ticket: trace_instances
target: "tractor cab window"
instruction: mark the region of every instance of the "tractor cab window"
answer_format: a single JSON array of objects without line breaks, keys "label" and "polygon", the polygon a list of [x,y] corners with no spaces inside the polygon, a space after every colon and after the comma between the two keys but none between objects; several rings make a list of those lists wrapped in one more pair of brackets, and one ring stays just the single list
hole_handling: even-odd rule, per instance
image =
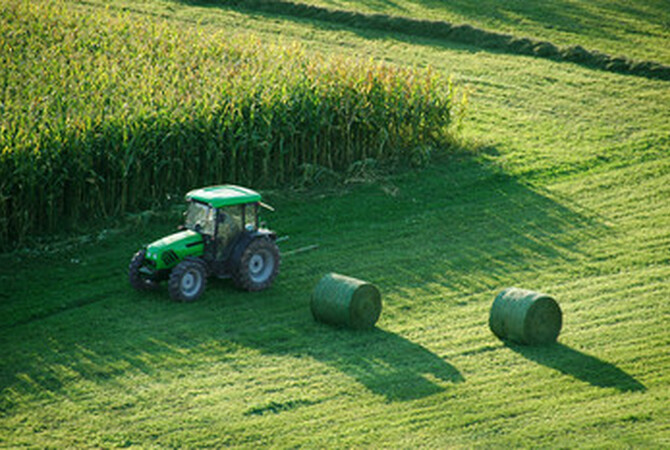
[{"label": "tractor cab window", "polygon": [[218,209],[218,225],[217,238],[220,240],[224,247],[231,243],[232,239],[243,230],[242,215],[242,210],[243,206],[239,205],[229,206]]},{"label": "tractor cab window", "polygon": [[244,206],[245,210],[244,218],[245,224],[245,229],[249,231],[257,230],[257,219],[258,207],[256,203],[249,203]]},{"label": "tractor cab window", "polygon": [[204,234],[212,236],[214,233],[214,209],[202,203],[191,201],[185,214],[185,226],[189,229]]}]

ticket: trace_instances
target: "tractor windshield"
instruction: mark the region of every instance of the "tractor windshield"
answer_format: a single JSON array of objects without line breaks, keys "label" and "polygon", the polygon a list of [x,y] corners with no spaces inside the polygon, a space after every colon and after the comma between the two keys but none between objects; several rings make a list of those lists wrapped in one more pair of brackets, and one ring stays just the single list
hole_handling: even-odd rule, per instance
[{"label": "tractor windshield", "polygon": [[212,235],[214,234],[214,209],[207,205],[195,201],[191,201],[185,214],[186,218],[185,223],[186,228],[203,234]]}]

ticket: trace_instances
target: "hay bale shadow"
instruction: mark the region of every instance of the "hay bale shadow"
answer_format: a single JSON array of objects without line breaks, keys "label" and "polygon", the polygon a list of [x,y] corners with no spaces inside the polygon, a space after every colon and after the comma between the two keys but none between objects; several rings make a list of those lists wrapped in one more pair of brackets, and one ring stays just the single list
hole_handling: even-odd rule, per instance
[{"label": "hay bale shadow", "polygon": [[458,369],[439,356],[422,346],[394,333],[377,328],[369,330],[356,330],[335,327],[305,320],[303,315],[291,326],[278,327],[271,331],[273,339],[254,333],[240,335],[236,341],[241,345],[258,349],[265,354],[286,354],[296,357],[308,357],[334,368],[347,377],[359,383],[372,393],[383,396],[387,402],[408,401],[427,397],[445,391],[451,384],[463,382],[464,378]]},{"label": "hay bale shadow", "polygon": [[562,344],[558,343],[547,346],[524,346],[506,342],[505,345],[512,350],[528,359],[590,384],[595,387],[614,388],[622,392],[639,391],[646,391],[646,387],[632,376],[615,365]]},{"label": "hay bale shadow", "polygon": [[464,378],[457,368],[419,344],[412,342],[402,336],[376,328],[368,332],[358,332],[342,329],[333,331],[340,335],[345,344],[337,354],[324,347],[321,351],[317,349],[310,350],[310,355],[325,362],[358,381],[372,392],[384,396],[387,401],[407,401],[426,397],[445,391],[449,383],[463,383]]}]

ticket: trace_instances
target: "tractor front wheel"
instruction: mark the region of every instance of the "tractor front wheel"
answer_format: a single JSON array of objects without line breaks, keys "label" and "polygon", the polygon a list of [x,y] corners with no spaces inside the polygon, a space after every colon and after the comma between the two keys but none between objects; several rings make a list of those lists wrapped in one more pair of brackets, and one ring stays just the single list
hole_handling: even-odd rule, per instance
[{"label": "tractor front wheel", "polygon": [[257,238],[252,241],[243,252],[241,257],[239,266],[233,269],[233,280],[237,287],[250,291],[258,291],[268,288],[272,283],[278,274],[280,262],[280,257],[279,250],[275,242],[267,238]]},{"label": "tractor front wheel", "polygon": [[146,250],[142,249],[133,256],[129,265],[129,270],[128,274],[130,285],[135,289],[141,291],[155,289],[158,285],[155,281],[148,278],[143,274],[142,274],[140,270],[144,264]]},{"label": "tractor front wheel", "polygon": [[204,262],[195,258],[187,258],[172,269],[168,283],[168,290],[170,297],[174,300],[188,302],[194,301],[200,297],[204,291],[206,284],[207,270]]}]

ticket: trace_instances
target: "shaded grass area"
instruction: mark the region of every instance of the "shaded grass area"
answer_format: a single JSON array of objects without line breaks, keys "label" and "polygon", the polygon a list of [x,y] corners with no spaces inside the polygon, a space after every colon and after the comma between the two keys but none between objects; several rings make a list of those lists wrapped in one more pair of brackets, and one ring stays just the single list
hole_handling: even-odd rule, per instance
[{"label": "shaded grass area", "polygon": [[593,50],[588,50],[579,45],[561,48],[550,42],[521,37],[478,28],[467,24],[457,25],[443,21],[433,21],[379,14],[367,14],[351,11],[332,9],[319,6],[280,0],[260,0],[244,1],[226,0],[222,1],[189,2],[186,4],[219,6],[249,12],[271,13],[282,17],[307,19],[332,23],[342,26],[367,30],[372,29],[390,33],[400,33],[420,37],[444,40],[491,50],[550,59],[555,61],[576,63],[591,68],[663,80],[670,80],[670,66],[655,62],[632,60],[626,57],[609,55]]},{"label": "shaded grass area", "polygon": [[629,374],[612,364],[559,343],[546,347],[537,347],[517,345],[508,345],[511,349],[529,359],[543,365],[559,371],[564,374],[584,381],[596,386],[605,388],[610,387],[615,388],[620,391],[642,391],[646,390],[645,386]]}]

